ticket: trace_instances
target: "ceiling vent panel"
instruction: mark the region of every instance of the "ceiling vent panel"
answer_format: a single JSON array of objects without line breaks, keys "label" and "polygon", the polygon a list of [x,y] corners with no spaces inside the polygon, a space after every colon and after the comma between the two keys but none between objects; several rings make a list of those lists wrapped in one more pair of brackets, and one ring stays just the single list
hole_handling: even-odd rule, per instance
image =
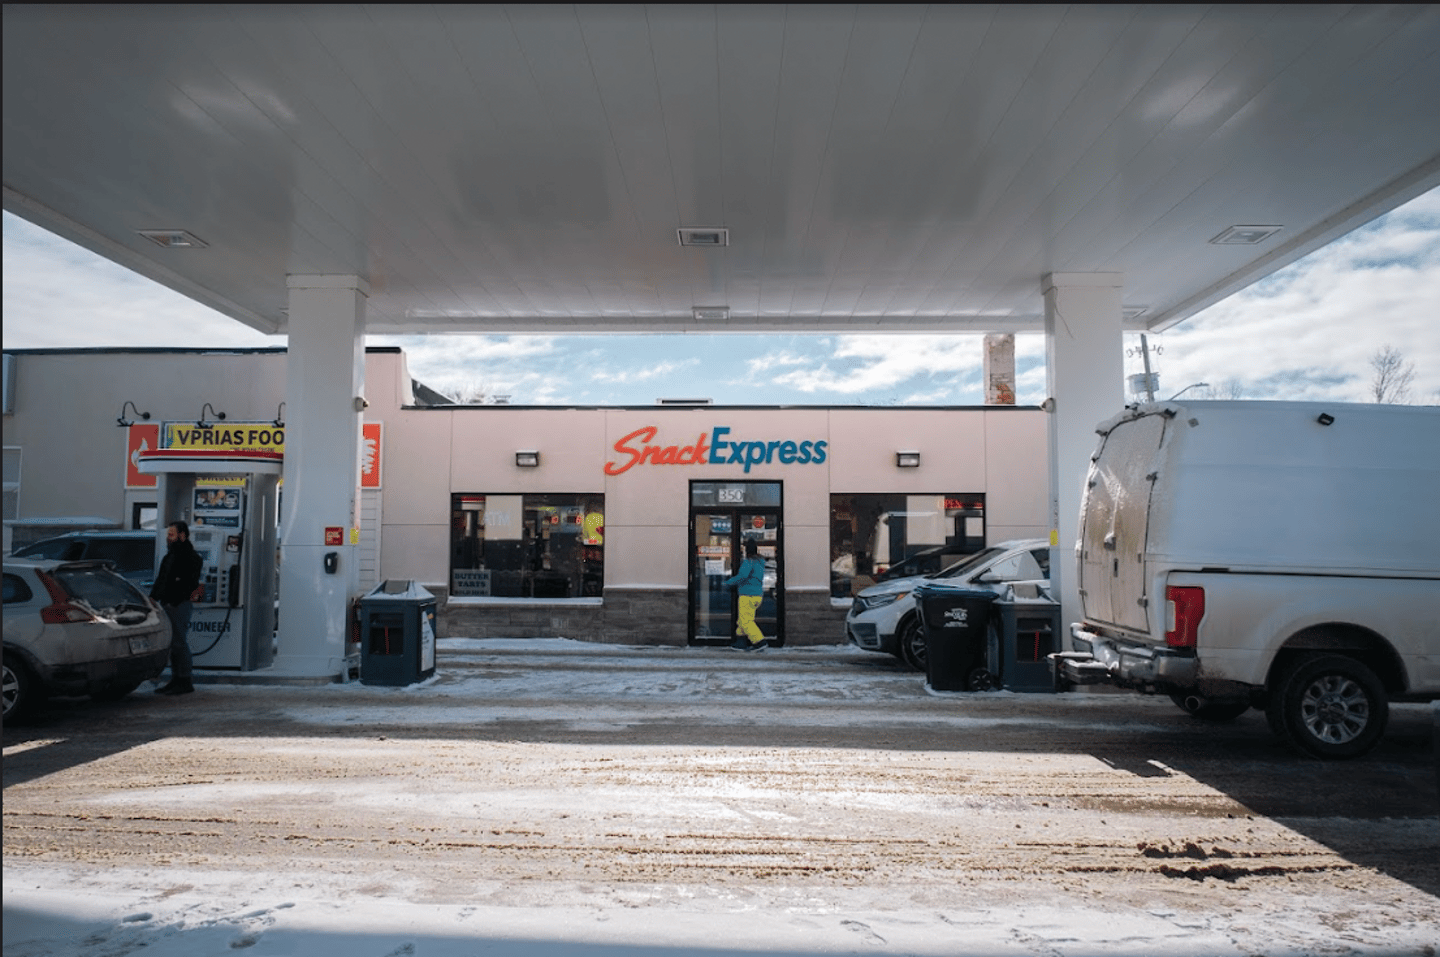
[{"label": "ceiling vent panel", "polygon": [[729,233],[728,228],[707,227],[682,227],[676,230],[680,246],[711,247],[724,247],[729,245]]},{"label": "ceiling vent panel", "polygon": [[193,248],[205,248],[208,244],[185,230],[143,229],[135,231],[141,236],[164,248],[170,249]]},{"label": "ceiling vent panel", "polygon": [[1213,245],[1256,245],[1263,242],[1282,230],[1284,226],[1274,225],[1238,225],[1230,227],[1209,241]]}]

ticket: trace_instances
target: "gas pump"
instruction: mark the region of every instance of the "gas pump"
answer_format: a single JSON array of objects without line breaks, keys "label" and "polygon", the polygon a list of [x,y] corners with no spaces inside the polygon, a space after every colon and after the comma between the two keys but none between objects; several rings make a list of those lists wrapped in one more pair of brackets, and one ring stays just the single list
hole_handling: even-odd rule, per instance
[{"label": "gas pump", "polygon": [[[190,528],[190,540],[202,560],[201,586],[204,594],[193,603],[189,640],[195,667],[244,668],[243,655],[236,655],[241,645],[234,639],[245,631],[246,606],[240,587],[245,578],[241,562],[243,551],[243,534],[239,528],[194,524]],[[231,490],[240,495],[243,503],[243,491]],[[197,497],[205,491],[197,490]]]},{"label": "gas pump", "polygon": [[[139,470],[158,475],[157,554],[164,554],[166,526],[179,519],[189,524],[191,542],[202,559],[202,596],[195,602],[187,636],[195,670],[251,671],[270,666],[274,657],[279,456],[272,453],[218,453],[160,449],[140,456]],[[213,482],[219,475],[228,477],[226,485]]]}]

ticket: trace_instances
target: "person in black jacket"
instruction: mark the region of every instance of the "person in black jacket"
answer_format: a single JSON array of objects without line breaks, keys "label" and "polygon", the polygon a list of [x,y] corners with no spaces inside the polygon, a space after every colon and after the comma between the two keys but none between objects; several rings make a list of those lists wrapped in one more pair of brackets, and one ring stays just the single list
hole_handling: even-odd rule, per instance
[{"label": "person in black jacket", "polygon": [[150,594],[164,609],[172,625],[172,636],[170,660],[171,680],[155,693],[163,695],[181,695],[193,692],[192,658],[187,639],[187,631],[193,608],[192,595],[199,587],[203,561],[190,542],[187,522],[177,520],[167,527],[167,552],[162,561]]}]

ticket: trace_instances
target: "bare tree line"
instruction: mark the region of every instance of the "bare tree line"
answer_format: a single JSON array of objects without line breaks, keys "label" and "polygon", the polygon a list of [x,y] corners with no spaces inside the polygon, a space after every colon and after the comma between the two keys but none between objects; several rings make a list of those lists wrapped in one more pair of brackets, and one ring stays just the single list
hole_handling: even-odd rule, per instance
[{"label": "bare tree line", "polygon": [[[1414,401],[1413,388],[1416,369],[1413,362],[1408,360],[1404,351],[1387,343],[1371,356],[1369,362],[1372,372],[1367,391],[1367,398],[1379,404],[1408,404]],[[1245,384],[1237,379],[1229,379],[1218,383],[1189,388],[1189,393],[1194,399],[1213,400],[1231,400],[1245,398]],[[1440,392],[1431,400],[1440,405]]]},{"label": "bare tree line", "polygon": [[510,396],[496,394],[493,386],[477,379],[471,379],[440,389],[441,393],[445,395],[457,404],[462,405],[508,404]]},{"label": "bare tree line", "polygon": [[1370,396],[1376,403],[1393,404],[1404,404],[1410,402],[1415,371],[1413,363],[1406,360],[1403,352],[1387,343],[1371,357],[1370,362],[1373,373],[1370,384]]}]

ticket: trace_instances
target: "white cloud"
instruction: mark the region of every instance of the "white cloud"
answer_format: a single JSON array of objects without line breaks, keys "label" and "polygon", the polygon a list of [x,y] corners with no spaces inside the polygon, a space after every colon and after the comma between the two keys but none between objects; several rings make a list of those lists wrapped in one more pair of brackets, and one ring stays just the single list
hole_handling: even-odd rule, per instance
[{"label": "white cloud", "polygon": [[628,383],[652,381],[684,373],[701,365],[701,360],[696,358],[686,360],[661,362],[634,367],[609,370],[601,368],[589,373],[589,380],[600,383]]},{"label": "white cloud", "polygon": [[[789,366],[805,365],[813,361],[811,356],[802,352],[777,352],[769,353],[746,360],[745,367],[750,381],[757,381],[762,375],[773,369]],[[826,348],[825,344],[817,342],[817,348]]]},{"label": "white cloud", "polygon": [[[916,379],[930,379],[945,372],[964,372],[979,377],[981,338],[976,336],[878,335],[847,335],[835,337],[834,349],[807,368],[800,368],[772,377],[771,382],[807,394],[826,392],[852,396],[865,393],[889,393],[904,387]],[[942,401],[956,401],[953,391],[930,390],[932,394],[950,396]]]},{"label": "white cloud", "polygon": [[[1387,343],[1401,349],[1417,371],[1411,397],[1417,401],[1440,402],[1440,190],[1436,190],[1216,305],[1162,335],[1150,336],[1150,344],[1165,350],[1151,362],[1163,379],[1162,393],[1169,394],[1195,382],[1238,383],[1246,397],[1365,401],[1371,375],[1370,358]],[[1141,371],[1138,358],[1127,363],[1127,372]]]},{"label": "white cloud", "polygon": [[163,346],[180,348],[284,346],[285,337],[263,334],[7,212],[3,216],[4,347],[9,348],[80,348],[84,347]]},{"label": "white cloud", "polygon": [[902,397],[897,404],[904,405],[944,405],[957,403],[954,390],[941,388],[922,392],[916,392]]},{"label": "white cloud", "polygon": [[488,336],[440,334],[421,336],[372,336],[368,339],[375,344],[391,344],[401,346],[408,355],[442,354],[460,359],[481,361],[526,358],[555,353],[558,348],[558,337],[534,335]]}]

